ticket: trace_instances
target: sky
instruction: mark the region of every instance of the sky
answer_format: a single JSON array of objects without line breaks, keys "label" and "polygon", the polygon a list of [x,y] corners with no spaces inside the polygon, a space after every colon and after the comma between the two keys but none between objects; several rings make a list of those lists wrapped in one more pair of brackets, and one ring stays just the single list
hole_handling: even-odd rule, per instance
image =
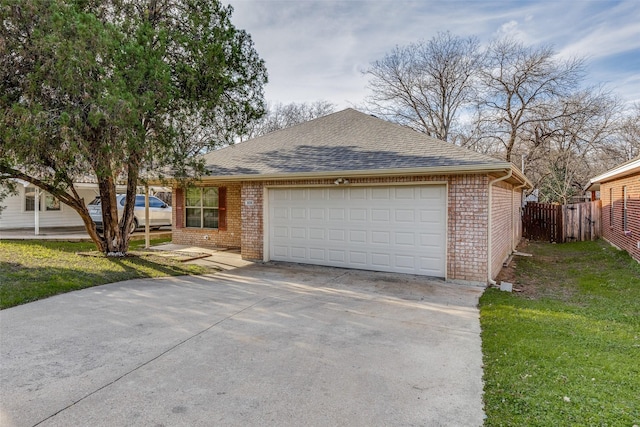
[{"label": "sky", "polygon": [[461,37],[476,36],[484,46],[492,39],[503,36],[512,36],[528,45],[551,44],[561,58],[584,57],[587,61],[587,76],[584,85],[603,84],[627,104],[640,103],[640,0],[502,0],[498,1],[468,0],[413,1],[309,0],[288,1],[274,0],[226,0],[234,9],[232,21],[236,27],[246,30],[251,35],[258,53],[265,61],[270,80],[265,89],[265,98],[270,103],[311,102],[322,100],[331,101],[339,109],[362,106],[368,94],[366,70],[373,61],[380,59],[393,48],[422,40],[428,40],[441,31],[448,31]]}]

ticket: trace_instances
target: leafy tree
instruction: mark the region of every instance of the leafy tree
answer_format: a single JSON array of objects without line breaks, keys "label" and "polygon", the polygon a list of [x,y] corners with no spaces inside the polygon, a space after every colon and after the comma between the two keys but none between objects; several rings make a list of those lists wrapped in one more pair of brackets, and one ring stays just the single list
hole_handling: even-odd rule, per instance
[{"label": "leafy tree", "polygon": [[482,63],[478,40],[474,37],[462,38],[447,32],[438,34],[427,42],[422,41],[401,47],[397,46],[382,59],[374,62],[366,72],[370,76],[369,87],[372,93],[367,100],[368,109],[373,113],[411,127],[441,140],[449,140],[452,129],[456,124],[460,110],[474,99],[475,79]]},{"label": "leafy tree", "polygon": [[[127,250],[133,217],[134,197],[139,180],[158,170],[180,178],[200,173],[203,169],[197,154],[212,148],[220,142],[215,135],[194,137],[194,129],[207,129],[224,122],[229,132],[244,133],[247,123],[263,115],[263,87],[267,79],[264,63],[258,56],[249,35],[231,24],[232,8],[211,0],[0,0],[0,180],[18,178],[38,186],[78,212],[98,249],[106,254],[124,254]],[[100,235],[73,183],[88,178],[98,183],[102,206],[104,234]],[[125,182],[127,197],[122,218],[118,220],[115,184]]]}]

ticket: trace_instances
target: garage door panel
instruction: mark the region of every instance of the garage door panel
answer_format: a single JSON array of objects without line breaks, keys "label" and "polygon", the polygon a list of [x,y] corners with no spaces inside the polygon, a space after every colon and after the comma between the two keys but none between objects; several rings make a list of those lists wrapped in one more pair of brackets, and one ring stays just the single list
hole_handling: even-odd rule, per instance
[{"label": "garage door panel", "polygon": [[415,247],[415,234],[411,232],[395,232],[394,235],[394,241],[396,245]]},{"label": "garage door panel", "polygon": [[324,220],[326,215],[325,209],[323,208],[309,208],[309,218],[312,220]]},{"label": "garage door panel", "polygon": [[366,244],[367,242],[367,231],[363,230],[350,230],[349,233],[349,242],[359,244],[357,243]]},{"label": "garage door panel", "polygon": [[423,186],[319,188],[295,189],[270,189],[267,220],[270,259],[277,260],[365,269],[437,276],[443,277],[445,273],[446,217],[446,195],[445,186],[439,185]]},{"label": "garage door panel", "polygon": [[395,221],[398,222],[407,222],[414,223],[415,221],[415,214],[414,210],[410,209],[396,209],[395,212]]},{"label": "garage door panel", "polygon": [[309,259],[313,261],[325,261],[326,259],[326,252],[324,249],[314,248],[310,248],[309,251]]},{"label": "garage door panel", "polygon": [[290,255],[292,259],[299,260],[304,260],[308,258],[307,253],[307,248],[303,247],[296,246],[292,246],[290,249]]},{"label": "garage door panel", "polygon": [[353,222],[358,222],[358,221],[362,222],[367,221],[367,209],[365,208],[353,208],[349,209],[349,220]]},{"label": "garage door panel", "polygon": [[387,187],[375,187],[371,189],[371,199],[376,200],[389,200],[390,198],[390,189]]},{"label": "garage door panel", "polygon": [[341,229],[329,229],[328,240],[334,242],[345,242],[346,238],[345,240],[346,231]]},{"label": "garage door panel", "polygon": [[274,208],[274,210],[273,215],[274,219],[288,219],[289,215],[289,210],[288,208],[280,207],[276,207],[278,208]]},{"label": "garage door panel", "polygon": [[294,239],[304,239],[306,240],[307,233],[307,229],[305,228],[296,227],[292,227],[290,228],[291,232],[291,238]]},{"label": "garage door panel", "polygon": [[388,209],[382,209],[374,208],[376,209],[371,209],[371,216],[372,222],[385,222],[385,223],[389,222],[390,218],[390,210]]},{"label": "garage door panel", "polygon": [[371,233],[371,243],[374,244],[383,244],[388,245],[390,242],[390,232],[384,231],[374,231],[372,232]]},{"label": "garage door panel", "polygon": [[331,262],[345,263],[346,261],[346,251],[344,250],[329,250],[328,253],[328,260]]},{"label": "garage door panel", "polygon": [[329,215],[328,219],[334,221],[344,221],[346,217],[344,208],[330,208],[329,211]]},{"label": "garage door panel", "polygon": [[367,264],[367,253],[365,252],[350,251],[349,254],[349,263],[354,265],[358,265],[359,267],[366,266]]}]

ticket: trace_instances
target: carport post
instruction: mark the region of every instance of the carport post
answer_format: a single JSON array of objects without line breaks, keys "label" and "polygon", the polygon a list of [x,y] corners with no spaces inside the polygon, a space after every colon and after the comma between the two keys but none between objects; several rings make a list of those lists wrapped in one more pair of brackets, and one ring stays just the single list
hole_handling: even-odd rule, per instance
[{"label": "carport post", "polygon": [[34,235],[38,236],[39,234],[40,219],[39,215],[40,205],[40,191],[39,187],[35,187],[34,202]]},{"label": "carport post", "polygon": [[149,209],[149,187],[146,183],[145,186],[145,249],[148,249],[150,246],[150,232]]}]

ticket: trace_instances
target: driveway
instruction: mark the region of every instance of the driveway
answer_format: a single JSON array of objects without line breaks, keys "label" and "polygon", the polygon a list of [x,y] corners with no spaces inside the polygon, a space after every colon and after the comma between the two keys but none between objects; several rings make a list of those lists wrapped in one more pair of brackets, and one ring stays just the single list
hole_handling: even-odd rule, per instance
[{"label": "driveway", "polygon": [[125,426],[288,426],[362,425],[478,426],[483,424],[480,331],[477,304],[482,289],[431,281],[423,277],[278,263],[257,264],[209,276],[135,280],[90,288],[1,311],[0,426]]}]

